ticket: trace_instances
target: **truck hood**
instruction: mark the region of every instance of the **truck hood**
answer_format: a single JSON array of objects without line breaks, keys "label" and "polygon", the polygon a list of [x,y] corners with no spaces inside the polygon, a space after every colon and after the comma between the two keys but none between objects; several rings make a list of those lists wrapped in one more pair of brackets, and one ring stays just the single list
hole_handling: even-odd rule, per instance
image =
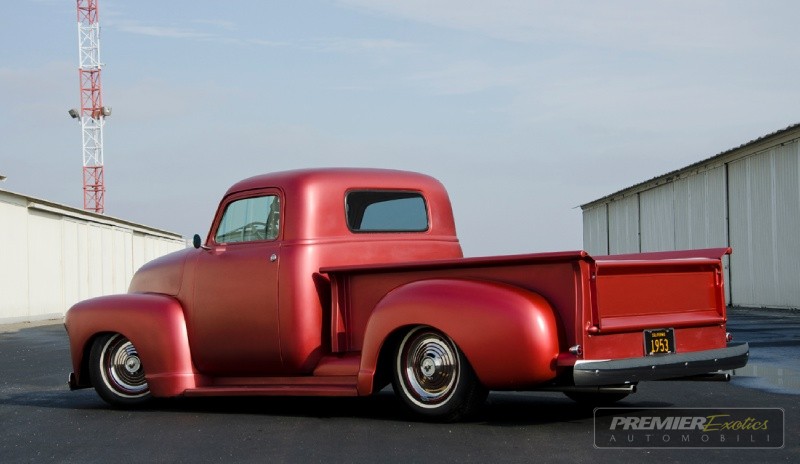
[{"label": "truck hood", "polygon": [[142,266],[133,276],[128,292],[131,293],[156,293],[174,296],[177,296],[181,288],[184,270],[188,256],[197,250],[189,248],[184,250],[177,251],[153,260]]}]

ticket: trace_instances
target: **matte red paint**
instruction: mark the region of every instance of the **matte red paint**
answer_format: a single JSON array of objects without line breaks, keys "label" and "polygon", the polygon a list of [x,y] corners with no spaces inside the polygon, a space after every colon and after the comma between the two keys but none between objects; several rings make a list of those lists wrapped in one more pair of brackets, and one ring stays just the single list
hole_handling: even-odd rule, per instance
[{"label": "matte red paint", "polygon": [[192,365],[187,336],[183,309],[178,301],[169,296],[150,294],[128,294],[123,296],[110,296],[94,298],[77,304],[68,311],[65,320],[69,335],[73,367],[79,385],[89,385],[88,373],[81,368],[84,357],[88,357],[92,339],[97,335],[105,333],[121,333],[135,345],[143,364],[147,366],[147,379],[154,396],[175,396],[198,385],[198,376]]},{"label": "matte red paint", "polygon": [[[318,169],[271,174],[250,178],[233,185],[222,199],[207,236],[206,249],[184,250],[147,263],[134,275],[128,294],[97,298],[78,303],[68,311],[66,320],[77,386],[90,386],[85,366],[93,337],[114,331],[128,337],[138,349],[153,396],[186,395],[364,395],[372,393],[380,356],[390,354],[392,335],[418,325],[430,326],[448,335],[464,353],[482,383],[490,389],[521,390],[568,385],[575,360],[643,358],[642,329],[673,327],[679,353],[725,347],[725,305],[720,256],[731,250],[721,249],[594,258],[582,251],[463,259],[447,194],[441,183],[425,175],[398,171],[365,169]],[[425,197],[430,223],[427,231],[416,233],[352,233],[346,225],[344,201],[348,191],[384,189],[420,192]],[[242,243],[217,243],[214,235],[226,207],[235,200],[266,194],[280,196],[281,226],[277,239]],[[570,346],[583,345],[582,358],[569,353]]]},{"label": "matte red paint", "polygon": [[453,279],[434,279],[411,282],[388,293],[375,307],[367,323],[359,380],[359,392],[365,394],[372,391],[371,381],[381,346],[388,335],[399,328],[423,325],[430,326],[448,335],[464,353],[484,386],[491,389],[524,390],[553,379],[556,375],[555,360],[559,352],[559,332],[553,309],[541,296],[510,285],[494,282]]}]

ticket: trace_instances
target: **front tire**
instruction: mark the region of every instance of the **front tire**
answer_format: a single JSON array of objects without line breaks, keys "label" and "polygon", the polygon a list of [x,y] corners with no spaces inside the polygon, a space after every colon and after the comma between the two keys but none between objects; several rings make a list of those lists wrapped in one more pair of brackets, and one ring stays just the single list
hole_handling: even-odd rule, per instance
[{"label": "front tire", "polygon": [[144,369],[135,347],[128,339],[119,334],[110,334],[101,336],[95,340],[92,346],[90,356],[90,377],[92,384],[100,397],[112,406],[121,407],[133,407],[148,401],[151,397],[150,389],[145,378]]},{"label": "front tire", "polygon": [[406,334],[399,344],[395,355],[393,373],[393,388],[407,406],[417,414],[429,419],[447,422],[458,421],[470,415],[482,405],[489,392],[480,383],[466,358],[451,339],[445,335],[429,327],[419,327]]}]

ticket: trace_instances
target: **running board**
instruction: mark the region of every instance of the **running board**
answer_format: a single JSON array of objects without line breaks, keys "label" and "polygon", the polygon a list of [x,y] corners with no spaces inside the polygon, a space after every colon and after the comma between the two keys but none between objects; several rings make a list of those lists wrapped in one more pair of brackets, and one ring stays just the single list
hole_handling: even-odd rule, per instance
[{"label": "running board", "polygon": [[267,386],[243,386],[235,387],[231,386],[217,387],[204,387],[186,390],[184,395],[188,397],[215,396],[341,396],[358,396],[357,390],[355,386],[329,385],[310,385],[306,386],[292,385],[271,385]]},{"label": "running board", "polygon": [[196,388],[188,389],[184,392],[184,396],[358,396],[357,385],[357,376],[299,376],[297,377],[231,377],[215,378],[211,382]]}]

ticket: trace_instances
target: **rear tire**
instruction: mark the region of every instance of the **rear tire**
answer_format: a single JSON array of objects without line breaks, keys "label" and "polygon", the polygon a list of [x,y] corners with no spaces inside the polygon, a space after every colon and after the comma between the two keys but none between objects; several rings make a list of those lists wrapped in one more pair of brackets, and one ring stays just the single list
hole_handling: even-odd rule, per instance
[{"label": "rear tire", "polygon": [[119,334],[108,334],[98,337],[94,342],[91,349],[89,370],[91,382],[100,397],[112,406],[125,408],[137,406],[146,402],[151,398],[150,390],[145,378],[144,369],[135,347],[128,339]]},{"label": "rear tire", "polygon": [[418,415],[428,419],[446,422],[451,422],[463,419],[476,411],[484,403],[489,391],[481,385],[465,356],[449,337],[429,327],[418,327],[408,333],[400,342],[395,354],[392,385],[396,393],[411,410]]}]

